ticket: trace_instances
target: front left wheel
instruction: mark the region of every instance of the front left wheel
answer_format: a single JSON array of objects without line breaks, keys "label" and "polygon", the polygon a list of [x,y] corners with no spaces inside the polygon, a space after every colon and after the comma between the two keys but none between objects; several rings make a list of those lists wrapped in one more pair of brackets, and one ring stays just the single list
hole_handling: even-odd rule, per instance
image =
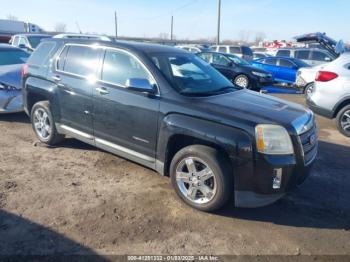
[{"label": "front left wheel", "polygon": [[48,101],[42,101],[37,103],[32,107],[31,114],[31,120],[33,129],[36,134],[37,138],[43,143],[50,145],[54,145],[61,142],[65,137],[57,132]]},{"label": "front left wheel", "polygon": [[249,78],[245,75],[241,74],[241,75],[236,76],[233,82],[236,85],[242,88],[249,88],[250,84]]},{"label": "front left wheel", "polygon": [[233,175],[230,167],[224,155],[214,148],[200,145],[194,145],[182,149],[175,155],[171,163],[170,172],[172,184],[176,192],[182,200],[190,206],[202,211],[208,212],[212,212],[217,210],[224,206],[228,201],[233,190]]}]

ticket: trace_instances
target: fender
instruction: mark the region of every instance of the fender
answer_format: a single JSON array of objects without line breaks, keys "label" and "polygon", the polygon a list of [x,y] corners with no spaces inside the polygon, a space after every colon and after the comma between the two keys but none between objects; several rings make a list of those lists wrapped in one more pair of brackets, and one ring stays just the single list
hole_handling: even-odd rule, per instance
[{"label": "fender", "polygon": [[[179,135],[188,137],[199,140],[224,150],[230,159],[234,166],[244,165],[244,163],[251,162],[253,158],[253,144],[251,136],[247,133],[240,129],[224,125],[203,119],[179,114],[169,114],[161,121],[159,131],[160,129],[157,146],[157,160],[162,163],[164,163],[166,168],[169,163],[167,163],[167,156],[169,149],[169,143],[173,137]],[[163,174],[166,174],[167,170],[166,171],[163,166]]]},{"label": "fender", "polygon": [[340,108],[342,104],[347,102],[350,103],[350,95],[347,95],[341,99],[334,107],[332,111],[333,117],[334,119],[337,115],[337,113],[342,109]]}]

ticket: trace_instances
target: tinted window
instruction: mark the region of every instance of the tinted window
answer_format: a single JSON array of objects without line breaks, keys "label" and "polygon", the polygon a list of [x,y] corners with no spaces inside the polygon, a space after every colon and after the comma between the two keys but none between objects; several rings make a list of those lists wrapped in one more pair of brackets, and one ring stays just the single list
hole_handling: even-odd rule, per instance
[{"label": "tinted window", "polygon": [[25,38],[24,37],[20,37],[19,40],[18,47],[19,45],[23,45],[27,46],[27,42]]},{"label": "tinted window", "polygon": [[42,65],[48,56],[51,55],[52,50],[54,49],[55,43],[51,42],[44,42],[46,43],[41,43],[36,50],[30,57],[28,61],[28,64],[37,65]]},{"label": "tinted window", "polygon": [[240,54],[241,52],[241,48],[239,47],[230,47],[230,53]]},{"label": "tinted window", "polygon": [[242,50],[243,54],[245,55],[252,56],[253,54],[252,50],[248,47],[244,46],[243,45]]},{"label": "tinted window", "polygon": [[308,60],[309,58],[310,51],[306,50],[298,50],[300,51],[295,51],[295,58],[301,59]]},{"label": "tinted window", "polygon": [[331,61],[332,59],[326,54],[322,52],[318,51],[313,51],[312,53],[311,60],[320,61]]},{"label": "tinted window", "polygon": [[219,52],[226,53],[227,52],[227,48],[225,47],[219,47]]},{"label": "tinted window", "polygon": [[221,65],[226,66],[228,65],[230,61],[224,56],[219,54],[213,54],[213,64]]},{"label": "tinted window", "polygon": [[280,59],[280,63],[279,64],[281,67],[292,68],[294,67],[294,64],[291,62],[285,59]]},{"label": "tinted window", "polygon": [[18,46],[19,38],[18,36],[15,36],[12,43],[14,46]]},{"label": "tinted window", "polygon": [[256,53],[254,55],[254,59],[258,59],[266,57],[262,54]]},{"label": "tinted window", "polygon": [[277,56],[286,57],[290,57],[290,50],[279,50],[276,55]]},{"label": "tinted window", "polygon": [[96,66],[98,63],[98,58],[99,50],[88,47],[78,46],[69,46],[63,71],[74,74],[87,77],[95,74],[96,70]]},{"label": "tinted window", "polygon": [[198,56],[208,63],[211,63],[211,59],[212,55],[209,53],[202,53],[198,55]]},{"label": "tinted window", "polygon": [[216,51],[217,47],[215,46],[211,46],[213,47],[210,47],[211,52],[212,51]]},{"label": "tinted window", "polygon": [[121,86],[125,86],[126,82],[129,78],[136,78],[147,79],[151,82],[154,82],[150,75],[137,59],[130,55],[124,52],[112,50],[106,50],[102,74],[102,80],[111,83],[116,84]]},{"label": "tinted window", "polygon": [[26,62],[29,56],[29,54],[22,50],[16,50],[18,49],[13,50],[9,49],[3,49],[5,50],[0,50],[0,65],[22,64]]},{"label": "tinted window", "polygon": [[31,47],[35,49],[39,45],[41,40],[45,38],[52,38],[49,36],[28,36],[27,38],[31,46]]},{"label": "tinted window", "polygon": [[276,65],[277,63],[277,59],[265,59],[262,61],[264,64],[271,65]]},{"label": "tinted window", "polygon": [[69,47],[70,46],[65,46],[64,49],[59,56],[57,62],[57,69],[62,71],[64,70],[65,60],[66,62],[66,57]]}]

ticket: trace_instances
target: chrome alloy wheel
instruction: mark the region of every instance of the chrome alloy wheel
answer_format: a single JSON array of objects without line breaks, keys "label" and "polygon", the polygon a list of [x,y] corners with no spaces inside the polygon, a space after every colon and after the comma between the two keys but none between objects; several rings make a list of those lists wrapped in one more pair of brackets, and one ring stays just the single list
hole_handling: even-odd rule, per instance
[{"label": "chrome alloy wheel", "polygon": [[217,187],[216,180],[213,172],[211,168],[202,160],[198,158],[194,157],[188,157],[179,162],[176,168],[176,179],[177,185],[183,195],[189,200],[197,204],[205,204],[211,201],[214,197],[216,193]]},{"label": "chrome alloy wheel", "polygon": [[345,112],[344,113],[341,118],[341,126],[344,131],[349,132],[350,130],[350,110],[349,110]]},{"label": "chrome alloy wheel", "polygon": [[34,127],[37,134],[41,139],[46,140],[49,138],[51,133],[52,133],[52,127],[49,118],[48,114],[41,108],[39,108],[35,110],[34,115]]},{"label": "chrome alloy wheel", "polygon": [[245,88],[249,87],[248,86],[248,82],[249,84],[247,77],[243,76],[240,76],[235,79],[235,84],[240,87]]}]

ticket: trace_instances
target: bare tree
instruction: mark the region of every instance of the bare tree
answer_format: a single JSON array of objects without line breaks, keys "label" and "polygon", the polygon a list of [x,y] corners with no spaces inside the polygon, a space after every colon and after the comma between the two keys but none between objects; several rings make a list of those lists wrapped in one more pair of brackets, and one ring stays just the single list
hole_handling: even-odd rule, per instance
[{"label": "bare tree", "polygon": [[266,38],[266,34],[264,33],[265,32],[260,31],[256,32],[255,37],[255,43],[257,43],[261,42]]},{"label": "bare tree", "polygon": [[57,23],[55,26],[54,30],[56,31],[54,32],[60,32],[62,33],[66,32],[67,28],[66,24],[62,23]]},{"label": "bare tree", "polygon": [[239,41],[245,43],[249,42],[251,34],[251,32],[249,31],[243,30],[239,32]]},{"label": "bare tree", "polygon": [[9,20],[16,21],[18,21],[18,17],[15,16],[11,14],[9,14],[5,17]]},{"label": "bare tree", "polygon": [[160,32],[159,37],[160,39],[165,40],[170,38],[168,33],[163,33],[165,32],[161,33]]}]

